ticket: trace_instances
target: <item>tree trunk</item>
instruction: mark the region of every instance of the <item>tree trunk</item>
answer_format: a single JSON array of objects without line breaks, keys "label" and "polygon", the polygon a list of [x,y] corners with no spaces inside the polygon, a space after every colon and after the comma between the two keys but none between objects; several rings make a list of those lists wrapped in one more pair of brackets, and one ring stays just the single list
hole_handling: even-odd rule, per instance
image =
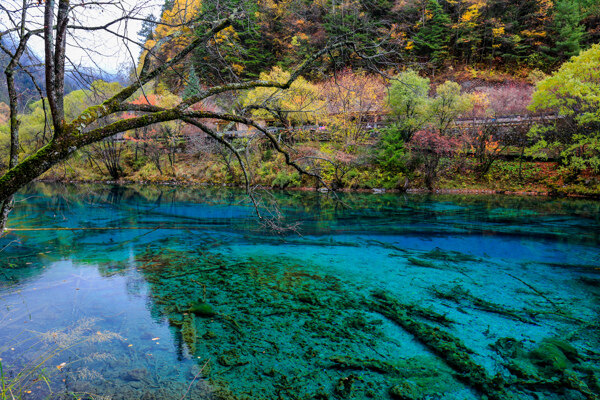
[{"label": "tree trunk", "polygon": [[5,230],[8,217],[9,214],[13,207],[13,196],[9,196],[11,197],[9,198],[2,203],[2,206],[0,210],[0,235]]},{"label": "tree trunk", "polygon": [[521,149],[519,157],[519,164],[518,177],[519,181],[521,181],[523,180],[522,171],[522,165],[524,152],[525,146],[524,144],[521,148]]},{"label": "tree trunk", "polygon": [[[14,77],[14,69],[25,48],[29,35],[21,38],[20,44],[7,67],[5,71],[7,85],[7,89],[9,97],[10,123],[10,145],[9,168],[10,170],[18,165],[19,139],[19,128],[20,122],[18,118],[18,100]],[[0,233],[4,232],[9,214],[13,207],[14,197],[11,195],[4,200],[0,209]]]},{"label": "tree trunk", "polygon": [[[302,173],[319,178],[316,174],[306,171],[296,164],[271,134],[246,117],[225,113],[188,110],[191,105],[220,94],[259,87],[269,87],[285,90],[317,60],[334,49],[350,45],[350,42],[339,42],[320,50],[305,60],[290,76],[286,82],[255,80],[214,86],[170,108],[163,108],[150,105],[127,103],[128,99],[145,84],[151,82],[175,65],[181,62],[198,47],[204,46],[220,32],[230,26],[232,22],[241,17],[243,13],[233,12],[229,17],[205,23],[205,32],[194,39],[174,56],[154,66],[151,57],[146,57],[142,60],[140,74],[134,82],[100,104],[89,107],[78,116],[67,123],[64,114],[64,80],[67,29],[103,30],[107,27],[70,26],[68,16],[70,9],[68,0],[47,0],[44,4],[44,27],[32,30],[21,29],[20,46],[14,56],[4,49],[11,57],[11,69],[17,67],[28,38],[43,33],[44,45],[44,61],[46,92],[54,133],[51,141],[19,163],[15,163],[0,179],[0,194],[1,210],[9,210],[12,203],[12,197],[20,188],[33,181],[58,162],[65,160],[77,150],[119,133],[150,126],[158,123],[178,120],[193,121],[207,119],[242,123],[256,127],[272,142],[278,152],[284,154],[286,163]],[[102,121],[105,117],[116,116],[123,112],[135,112],[135,117],[113,121]],[[13,136],[11,146],[16,156],[18,148],[18,136]],[[15,107],[15,119],[11,118],[16,134],[18,130]],[[19,22],[25,25],[25,10]],[[165,42],[159,41],[153,49],[158,49]],[[159,158],[157,167],[161,167]],[[216,134],[210,135],[218,139]]]}]

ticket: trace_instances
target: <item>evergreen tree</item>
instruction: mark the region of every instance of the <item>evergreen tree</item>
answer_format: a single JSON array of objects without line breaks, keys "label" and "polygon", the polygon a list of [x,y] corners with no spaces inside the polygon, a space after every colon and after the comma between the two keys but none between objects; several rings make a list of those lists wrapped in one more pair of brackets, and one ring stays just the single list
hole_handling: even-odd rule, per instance
[{"label": "evergreen tree", "polygon": [[162,6],[161,7],[161,14],[163,14],[166,10],[170,10],[173,8],[174,2],[176,0],[165,0]]},{"label": "evergreen tree", "polygon": [[585,32],[583,27],[580,23],[582,18],[578,1],[574,0],[560,0],[556,3],[553,21],[554,29],[557,35],[557,39],[554,47],[551,52],[562,59],[566,59],[574,55],[578,54],[581,49],[580,44]]},{"label": "evergreen tree", "polygon": [[278,61],[273,55],[278,52],[272,48],[272,44],[263,30],[261,9],[258,3],[252,0],[228,0],[222,3],[203,2],[202,12],[205,17],[212,16],[219,19],[224,7],[232,9],[245,9],[246,17],[233,22],[231,28],[222,35],[205,47],[200,47],[194,52],[193,57],[194,62],[202,79],[211,82],[223,82],[234,79],[256,78],[261,72],[270,68]]},{"label": "evergreen tree", "polygon": [[436,0],[429,0],[426,8],[424,24],[414,38],[413,38],[417,52],[423,55],[428,55],[434,64],[441,64],[444,58],[448,56],[448,48],[451,20],[440,5]]},{"label": "evergreen tree", "polygon": [[187,99],[195,95],[200,93],[200,81],[196,73],[193,64],[190,68],[189,76],[187,82],[187,84],[184,89],[183,96],[184,99]]},{"label": "evergreen tree", "polygon": [[551,18],[551,12],[548,8],[550,2],[537,0],[524,0],[519,2],[509,2],[508,6],[499,1],[496,5],[495,13],[501,20],[506,28],[504,45],[498,53],[503,58],[506,65],[515,68],[525,65],[544,70],[551,66],[552,60],[542,51],[550,36],[548,30]]},{"label": "evergreen tree", "polygon": [[154,30],[157,24],[156,18],[153,14],[149,14],[143,22],[141,27],[137,34],[141,40],[145,41],[153,39]]}]

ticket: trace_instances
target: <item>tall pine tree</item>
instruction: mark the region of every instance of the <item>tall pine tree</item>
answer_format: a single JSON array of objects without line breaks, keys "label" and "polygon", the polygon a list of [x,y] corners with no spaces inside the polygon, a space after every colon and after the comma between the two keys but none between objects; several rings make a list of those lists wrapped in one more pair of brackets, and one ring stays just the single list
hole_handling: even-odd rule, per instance
[{"label": "tall pine tree", "polygon": [[583,27],[580,23],[582,19],[579,2],[574,0],[559,0],[555,5],[555,10],[553,18],[553,27],[557,36],[554,48],[552,50],[554,54],[564,60],[579,53],[581,49],[580,45],[585,32]]},{"label": "tall pine tree", "polygon": [[196,73],[193,64],[190,68],[189,76],[188,77],[187,84],[184,89],[183,94],[183,99],[187,99],[195,95],[200,93],[200,81]]},{"label": "tall pine tree", "polygon": [[429,0],[426,8],[425,17],[422,23],[423,25],[413,39],[417,53],[421,55],[426,55],[430,57],[431,62],[437,65],[441,64],[448,55],[448,45],[450,37],[450,32],[451,20],[440,5],[436,0]]}]

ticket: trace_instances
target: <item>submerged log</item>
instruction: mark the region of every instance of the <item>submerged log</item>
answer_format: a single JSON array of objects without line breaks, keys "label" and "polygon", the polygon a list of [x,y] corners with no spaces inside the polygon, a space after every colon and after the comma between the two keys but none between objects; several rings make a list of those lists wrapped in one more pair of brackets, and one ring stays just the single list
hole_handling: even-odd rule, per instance
[{"label": "submerged log", "polygon": [[443,291],[437,288],[431,288],[431,290],[436,297],[452,301],[458,304],[463,302],[467,302],[473,307],[480,310],[500,315],[521,322],[535,325],[539,325],[530,317],[533,312],[529,312],[526,310],[517,310],[508,308],[499,304],[493,303],[475,296],[470,292],[459,285],[457,285],[446,291]]},{"label": "submerged log", "polygon": [[423,344],[440,357],[457,373],[457,377],[492,400],[503,400],[512,399],[511,395],[506,392],[503,378],[498,375],[493,377],[489,376],[483,367],[474,362],[470,355],[471,351],[457,338],[452,335],[426,323],[418,321],[404,310],[401,304],[387,296],[383,298],[379,297],[367,304],[368,308],[388,318],[413,335]]}]

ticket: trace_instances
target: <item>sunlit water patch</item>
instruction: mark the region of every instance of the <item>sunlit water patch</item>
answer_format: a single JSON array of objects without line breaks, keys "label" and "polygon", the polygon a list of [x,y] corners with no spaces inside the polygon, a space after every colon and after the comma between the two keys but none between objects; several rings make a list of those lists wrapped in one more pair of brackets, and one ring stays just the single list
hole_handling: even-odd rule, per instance
[{"label": "sunlit water patch", "polygon": [[12,231],[0,240],[0,357],[4,398],[205,399],[595,399],[600,394],[599,310],[600,264],[600,203],[590,201],[493,196],[341,195],[339,199],[316,193],[287,193],[275,194],[286,225],[300,224],[297,231],[278,234],[263,230],[245,196],[240,191],[161,187],[60,186],[37,184],[20,193],[9,223]]}]

